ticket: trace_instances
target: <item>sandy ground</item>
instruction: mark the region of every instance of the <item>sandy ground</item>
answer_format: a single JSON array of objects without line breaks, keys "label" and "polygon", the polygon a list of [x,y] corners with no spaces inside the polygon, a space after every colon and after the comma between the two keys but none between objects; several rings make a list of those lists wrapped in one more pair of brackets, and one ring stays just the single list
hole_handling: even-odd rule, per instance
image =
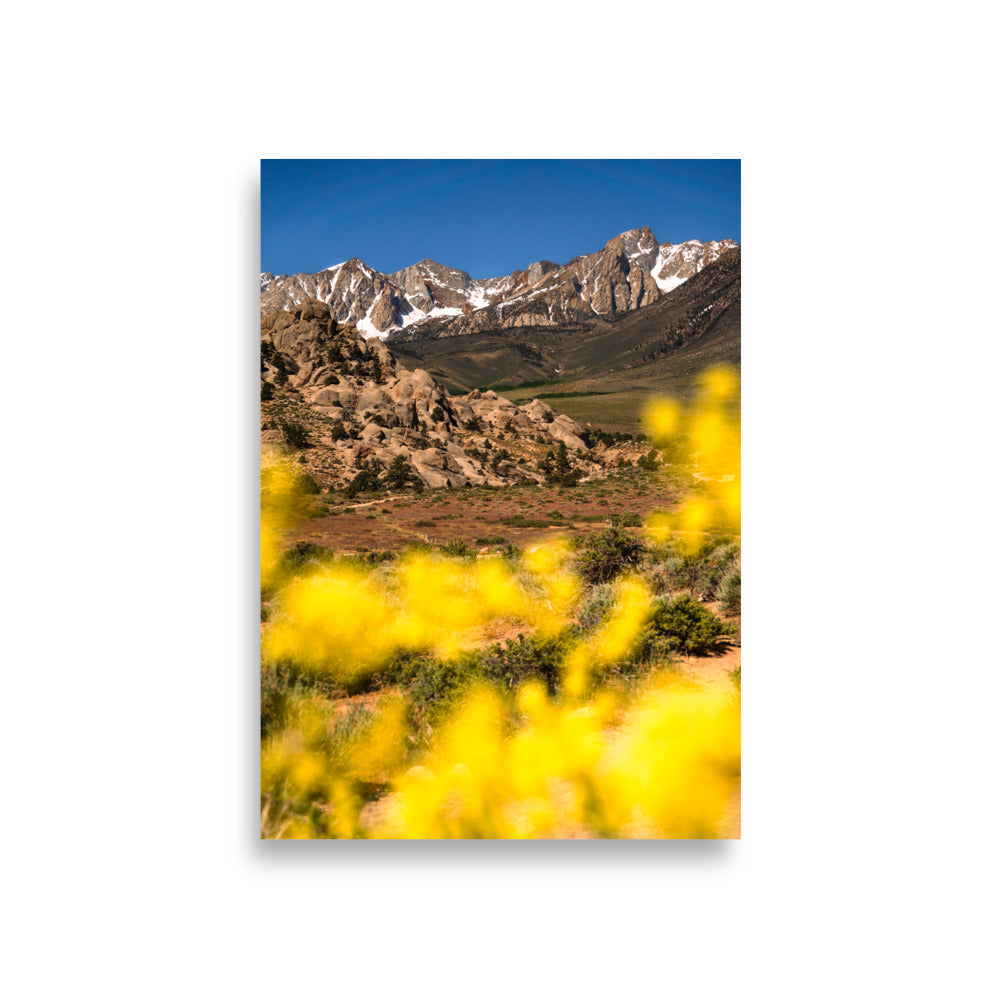
[{"label": "sandy ground", "polygon": [[730,691],[735,690],[729,673],[741,665],[741,648],[737,645],[730,645],[723,651],[714,655],[698,657],[683,657],[678,660],[681,672],[707,689]]},{"label": "sandy ground", "polygon": [[[681,662],[682,672],[707,689],[730,692],[734,690],[730,672],[741,665],[741,648],[733,644],[720,654],[704,657],[684,657]],[[741,779],[736,785],[733,796],[721,818],[717,831],[717,836],[724,839],[741,839]]]}]

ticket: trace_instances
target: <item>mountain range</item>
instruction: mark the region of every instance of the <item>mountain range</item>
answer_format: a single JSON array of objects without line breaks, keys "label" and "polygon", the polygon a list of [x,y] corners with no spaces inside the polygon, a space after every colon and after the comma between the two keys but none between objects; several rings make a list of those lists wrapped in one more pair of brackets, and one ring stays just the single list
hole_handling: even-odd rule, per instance
[{"label": "mountain range", "polygon": [[663,396],[691,399],[702,371],[710,364],[740,365],[741,249],[733,240],[660,245],[647,227],[618,235],[598,251],[559,265],[542,260],[509,275],[484,281],[426,259],[392,274],[381,274],[356,258],[313,275],[261,276],[261,343],[262,443],[267,450],[291,450],[322,488],[400,473],[429,487],[541,481],[552,473],[544,465],[560,446],[566,448],[569,475],[602,476],[610,468],[638,460],[642,446],[636,437],[647,402]]},{"label": "mountain range", "polygon": [[424,340],[522,328],[554,328],[623,315],[660,300],[737,244],[732,240],[702,242],[694,239],[677,244],[659,243],[648,226],[618,234],[597,251],[579,256],[562,265],[542,259],[510,274],[488,279],[473,279],[466,272],[426,258],[399,271],[384,275],[356,257],[313,274],[275,275],[266,271],[260,274],[261,306],[266,309],[292,310],[307,300],[324,302],[337,322],[354,324],[364,337],[394,342]]}]

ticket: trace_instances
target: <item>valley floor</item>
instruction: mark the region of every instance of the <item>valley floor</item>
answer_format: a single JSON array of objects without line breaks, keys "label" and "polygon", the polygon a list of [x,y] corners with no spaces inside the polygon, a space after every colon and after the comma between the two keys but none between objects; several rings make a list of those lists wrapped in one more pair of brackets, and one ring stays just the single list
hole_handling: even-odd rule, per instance
[{"label": "valley floor", "polygon": [[521,547],[558,535],[579,536],[624,520],[636,524],[653,511],[671,507],[677,499],[677,488],[662,478],[631,469],[628,474],[585,483],[572,488],[530,485],[512,486],[499,489],[426,490],[421,493],[407,493],[350,500],[333,498],[315,509],[317,516],[298,525],[287,542],[313,542],[337,552],[396,551],[414,543],[442,544],[460,542],[475,550],[512,544]]}]

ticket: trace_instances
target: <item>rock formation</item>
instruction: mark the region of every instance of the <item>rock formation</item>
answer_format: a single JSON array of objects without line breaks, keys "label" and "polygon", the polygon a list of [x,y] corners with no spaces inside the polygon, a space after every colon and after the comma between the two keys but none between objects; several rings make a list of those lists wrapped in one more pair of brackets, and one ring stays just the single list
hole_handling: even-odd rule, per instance
[{"label": "rock formation", "polygon": [[590,447],[587,430],[537,399],[521,407],[490,390],[454,397],[425,371],[404,369],[381,339],[363,337],[355,324],[338,324],[327,303],[308,297],[290,310],[263,309],[261,316],[262,440],[265,449],[297,449],[303,462],[321,485],[334,486],[350,481],[360,469],[388,470],[401,455],[406,467],[429,488],[544,481],[539,466],[545,455],[564,446],[583,476],[599,474],[608,462],[606,446]]}]

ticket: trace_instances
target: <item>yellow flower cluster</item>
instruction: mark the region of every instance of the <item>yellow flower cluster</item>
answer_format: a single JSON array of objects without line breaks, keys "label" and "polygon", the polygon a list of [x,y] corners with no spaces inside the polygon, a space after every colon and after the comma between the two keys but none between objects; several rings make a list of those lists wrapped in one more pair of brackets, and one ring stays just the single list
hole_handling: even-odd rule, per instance
[{"label": "yellow flower cluster", "polygon": [[434,752],[420,765],[409,770],[394,783],[388,814],[373,836],[400,838],[480,838],[601,837],[700,838],[717,836],[720,817],[733,794],[739,770],[739,711],[732,699],[685,689],[677,685],[657,687],[636,703],[615,723],[617,700],[606,691],[584,706],[550,699],[536,682],[521,688],[517,705],[525,720],[512,736],[506,735],[503,705],[495,693],[485,688],[477,691],[444,729]]},{"label": "yellow flower cluster", "polygon": [[[431,752],[416,766],[403,770],[408,730],[402,701],[385,698],[365,731],[334,756],[324,750],[332,721],[307,704],[293,725],[264,745],[261,774],[266,810],[283,808],[262,827],[269,836],[419,838],[464,837],[713,837],[739,771],[739,711],[733,700],[672,685],[655,687],[630,705],[602,690],[587,699],[592,668],[625,658],[650,615],[652,597],[643,581],[628,576],[617,581],[613,612],[593,636],[571,648],[564,665],[563,696],[551,699],[535,681],[522,687],[515,696],[519,721],[512,735],[508,708],[497,692],[483,686],[467,697],[442,728]],[[399,646],[441,639],[450,625],[436,602],[444,597],[457,601],[459,623],[470,626],[495,612],[533,614],[523,589],[497,564],[473,565],[423,559],[406,566],[401,576],[405,598],[392,618],[387,598],[360,569],[328,570],[307,578],[283,599],[289,617],[265,643],[270,652],[348,674],[373,667]],[[538,589],[565,614],[576,590],[564,589],[566,569],[558,554],[539,549],[534,555]],[[361,827],[357,781],[392,781],[384,817],[372,828]],[[549,608],[540,622],[551,625]]]},{"label": "yellow flower cluster", "polygon": [[613,610],[607,621],[585,642],[580,643],[570,650],[563,666],[565,691],[569,698],[580,698],[586,693],[592,672],[595,667],[625,659],[652,611],[652,596],[646,584],[637,577],[623,577],[615,582],[615,596]]},{"label": "yellow flower cluster", "polygon": [[[540,684],[531,682],[519,690],[516,703],[523,720],[511,736],[504,702],[487,686],[473,691],[444,727],[434,749],[417,765],[402,770],[405,725],[400,702],[390,699],[365,732],[335,758],[322,748],[330,722],[308,705],[295,723],[265,745],[262,756],[262,835],[287,839],[373,837],[383,839],[489,838],[498,839],[606,837],[655,838],[702,838],[719,836],[720,819],[734,795],[740,767],[739,705],[731,698],[685,688],[678,683],[658,685],[627,707],[606,691],[582,706],[549,698]],[[379,817],[363,824],[357,781],[386,779],[393,777]]]},{"label": "yellow flower cluster", "polygon": [[699,397],[687,411],[675,400],[659,400],[650,406],[644,416],[644,428],[656,447],[669,447],[672,460],[691,469],[700,486],[700,495],[688,498],[676,513],[656,513],[647,521],[647,533],[655,542],[663,542],[674,533],[679,533],[679,541],[696,546],[701,532],[711,525],[738,532],[740,528],[741,506],[741,442],[738,409],[739,377],[729,366],[716,366],[701,375]]},{"label": "yellow flower cluster", "polygon": [[357,836],[361,803],[349,775],[325,750],[329,722],[316,707],[306,704],[300,707],[296,721],[262,746],[261,767],[261,836],[271,839],[352,838]]},{"label": "yellow flower cluster", "polygon": [[393,576],[379,580],[360,567],[342,564],[318,569],[291,582],[280,592],[279,608],[263,640],[263,655],[272,661],[292,660],[309,670],[351,680],[379,669],[400,649],[428,650],[447,660],[468,645],[480,628],[500,619],[516,620],[549,635],[564,625],[579,596],[579,581],[568,568],[569,550],[561,540],[536,547],[525,556],[525,573],[515,573],[499,557],[469,562],[426,553],[412,553],[402,559]]}]

